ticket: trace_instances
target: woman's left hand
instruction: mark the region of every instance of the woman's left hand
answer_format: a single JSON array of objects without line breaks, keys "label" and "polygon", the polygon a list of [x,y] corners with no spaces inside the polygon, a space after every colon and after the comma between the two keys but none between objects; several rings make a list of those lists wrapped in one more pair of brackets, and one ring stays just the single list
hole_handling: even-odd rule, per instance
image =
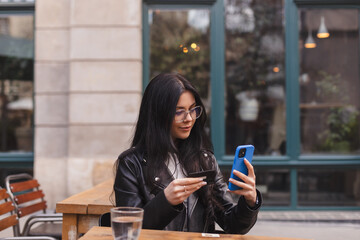
[{"label": "woman's left hand", "polygon": [[244,159],[244,162],[247,167],[248,171],[248,176],[236,170],[233,170],[234,175],[238,177],[244,181],[245,182],[238,181],[234,179],[230,178],[229,181],[230,182],[235,185],[242,188],[243,189],[232,191],[228,190],[231,192],[239,195],[243,195],[247,203],[250,207],[254,207],[256,203],[257,194],[256,189],[255,179],[255,175],[253,167],[247,159]]}]

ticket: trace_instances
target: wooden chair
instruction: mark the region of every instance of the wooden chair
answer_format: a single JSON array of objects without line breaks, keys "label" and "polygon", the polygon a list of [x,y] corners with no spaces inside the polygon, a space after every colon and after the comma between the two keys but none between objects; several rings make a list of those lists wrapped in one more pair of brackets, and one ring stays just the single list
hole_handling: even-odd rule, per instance
[{"label": "wooden chair", "polygon": [[58,239],[61,239],[62,229],[62,214],[50,213],[46,211],[47,207],[43,191],[39,189],[40,185],[37,180],[28,174],[8,175],[5,180],[6,184],[6,188],[14,205],[16,213],[19,219],[27,215],[28,217],[21,232],[19,224],[18,232],[14,232],[14,236],[43,236],[41,235],[51,236]]},{"label": "wooden chair", "polygon": [[[17,216],[15,213],[15,209],[14,205],[10,199],[10,195],[5,191],[7,190],[0,187],[0,231],[4,230],[10,227],[13,227],[14,234],[19,231],[19,221]],[[12,240],[32,240],[36,239],[51,240],[57,240],[54,238],[45,236],[31,237],[25,236],[21,236],[23,237],[13,237],[3,238],[1,239]]]}]

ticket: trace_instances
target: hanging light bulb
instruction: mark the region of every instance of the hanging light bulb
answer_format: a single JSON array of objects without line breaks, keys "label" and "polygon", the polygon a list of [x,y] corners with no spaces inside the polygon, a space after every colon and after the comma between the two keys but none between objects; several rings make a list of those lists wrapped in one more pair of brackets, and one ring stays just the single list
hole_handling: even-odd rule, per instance
[{"label": "hanging light bulb", "polygon": [[310,29],[308,32],[308,36],[306,40],[304,45],[306,49],[307,48],[315,48],[316,46],[316,44],[311,34],[311,33]]},{"label": "hanging light bulb", "polygon": [[325,23],[324,16],[321,16],[321,21],[320,26],[318,30],[317,37],[320,38],[328,38],[330,35],[325,25]]}]

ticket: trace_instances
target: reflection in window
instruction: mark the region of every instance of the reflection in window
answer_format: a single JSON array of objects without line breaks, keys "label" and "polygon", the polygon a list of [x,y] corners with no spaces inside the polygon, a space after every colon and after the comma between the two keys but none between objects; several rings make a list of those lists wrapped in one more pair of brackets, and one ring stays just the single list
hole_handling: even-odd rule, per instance
[{"label": "reflection in window", "polygon": [[0,100],[0,152],[19,151],[32,151],[33,147],[33,130],[32,126],[33,110],[33,103],[32,99],[33,89],[33,41],[34,37],[33,20],[33,15],[0,15]]},{"label": "reflection in window", "polygon": [[[359,51],[359,11],[355,9],[299,9],[300,32],[299,36],[300,66],[300,95],[301,127],[301,150],[303,154],[310,153],[360,153],[360,120],[359,116],[360,110]],[[324,29],[328,31],[324,36],[318,36]],[[307,44],[312,37],[313,42],[312,46]]]},{"label": "reflection in window", "polygon": [[258,190],[262,193],[264,204],[264,206],[290,206],[290,171],[287,169],[256,169],[256,182]]},{"label": "reflection in window", "polygon": [[234,146],[245,144],[253,144],[256,148],[255,155],[284,155],[286,147],[285,88],[284,41],[283,0],[267,1],[235,0],[226,0],[225,5],[226,51],[226,141],[226,154],[234,154]]},{"label": "reflection in window", "polygon": [[[209,117],[211,104],[210,85],[210,37],[209,33],[210,29],[210,10],[202,9],[174,10],[152,9],[149,12],[150,38],[150,79],[158,74],[162,72],[177,72],[183,75],[195,85],[202,99]],[[206,127],[209,133],[209,120]]]},{"label": "reflection in window", "polygon": [[317,170],[305,169],[303,170],[299,170],[298,175],[299,197],[298,201],[300,206],[360,206],[360,169],[356,170]]}]

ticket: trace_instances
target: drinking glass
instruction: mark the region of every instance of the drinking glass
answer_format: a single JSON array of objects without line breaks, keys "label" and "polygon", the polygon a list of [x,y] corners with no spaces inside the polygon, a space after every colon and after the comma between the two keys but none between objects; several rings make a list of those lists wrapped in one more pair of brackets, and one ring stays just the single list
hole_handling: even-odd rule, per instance
[{"label": "drinking glass", "polygon": [[143,209],[135,207],[116,207],[111,209],[111,224],[113,235],[115,240],[137,240],[139,236],[142,227],[143,213]]}]

